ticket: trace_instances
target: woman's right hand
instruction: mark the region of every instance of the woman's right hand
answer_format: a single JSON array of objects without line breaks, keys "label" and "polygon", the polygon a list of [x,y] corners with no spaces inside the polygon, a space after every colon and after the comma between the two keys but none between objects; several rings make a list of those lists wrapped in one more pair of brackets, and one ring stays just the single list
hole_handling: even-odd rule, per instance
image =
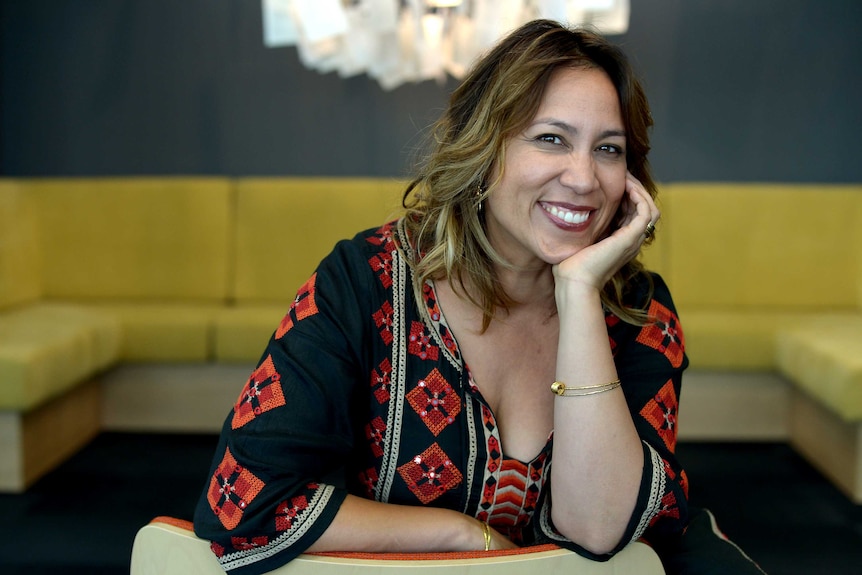
[{"label": "woman's right hand", "polygon": [[644,232],[650,223],[654,225],[660,219],[660,212],[650,194],[634,176],[627,172],[625,193],[621,202],[621,210],[624,215],[619,227],[606,237],[595,243],[582,249],[553,268],[556,285],[560,287],[574,283],[584,285],[589,288],[600,291],[616,272],[629,261],[636,256],[647,237]]}]

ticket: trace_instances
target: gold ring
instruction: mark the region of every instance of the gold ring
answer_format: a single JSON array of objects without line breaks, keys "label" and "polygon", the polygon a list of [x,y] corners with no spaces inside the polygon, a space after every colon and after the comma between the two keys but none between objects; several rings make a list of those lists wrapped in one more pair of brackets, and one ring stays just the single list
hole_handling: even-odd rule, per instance
[{"label": "gold ring", "polygon": [[645,238],[648,239],[652,237],[654,235],[655,231],[655,224],[651,222],[649,222],[646,227],[644,234]]}]

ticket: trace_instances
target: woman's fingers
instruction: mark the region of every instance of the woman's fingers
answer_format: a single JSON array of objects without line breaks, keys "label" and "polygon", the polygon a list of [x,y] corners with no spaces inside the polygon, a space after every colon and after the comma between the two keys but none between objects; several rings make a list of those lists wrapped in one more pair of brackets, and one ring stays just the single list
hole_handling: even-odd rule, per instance
[{"label": "woman's fingers", "polygon": [[628,174],[626,181],[626,189],[620,205],[621,220],[617,229],[591,246],[585,248],[553,268],[558,281],[573,280],[600,288],[627,262],[635,257],[648,236],[648,232],[654,233],[654,227],[661,214],[649,193],[637,179]]},{"label": "woman's fingers", "polygon": [[659,219],[661,214],[650,195],[639,181],[629,173],[627,174],[626,191],[628,200],[635,209],[630,212],[631,216],[623,225],[630,228],[632,234],[636,234],[641,237],[636,238],[641,242],[645,240],[654,233],[656,224]]}]

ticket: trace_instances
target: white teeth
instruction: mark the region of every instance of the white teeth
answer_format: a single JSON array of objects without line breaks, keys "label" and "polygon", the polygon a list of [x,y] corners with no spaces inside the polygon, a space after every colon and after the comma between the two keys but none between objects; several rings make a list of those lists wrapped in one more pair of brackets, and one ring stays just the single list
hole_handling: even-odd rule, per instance
[{"label": "white teeth", "polygon": [[543,207],[548,212],[554,216],[563,220],[567,223],[574,224],[580,224],[585,222],[589,216],[589,212],[574,212],[561,209],[555,206]]}]

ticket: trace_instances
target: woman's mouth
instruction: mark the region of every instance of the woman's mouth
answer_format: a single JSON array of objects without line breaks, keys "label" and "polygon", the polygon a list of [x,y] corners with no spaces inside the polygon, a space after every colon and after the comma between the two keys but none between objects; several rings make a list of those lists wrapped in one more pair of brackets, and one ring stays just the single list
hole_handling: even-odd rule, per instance
[{"label": "woman's mouth", "polygon": [[545,203],[540,203],[543,210],[558,220],[572,226],[578,226],[587,222],[593,210],[585,209],[566,209],[559,206]]}]

